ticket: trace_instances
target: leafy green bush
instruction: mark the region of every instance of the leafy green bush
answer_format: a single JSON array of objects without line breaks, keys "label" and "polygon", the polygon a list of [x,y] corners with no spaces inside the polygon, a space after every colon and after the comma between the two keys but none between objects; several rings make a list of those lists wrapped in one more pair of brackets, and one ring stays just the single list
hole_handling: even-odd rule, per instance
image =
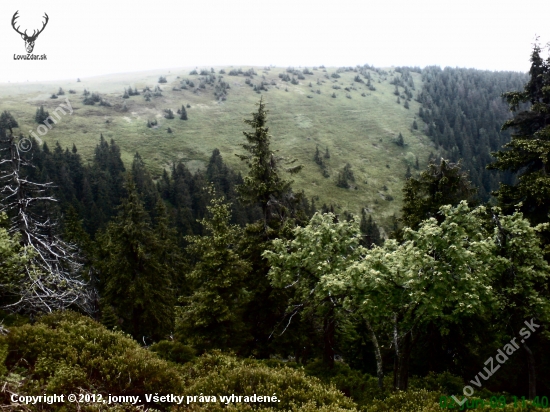
[{"label": "leafy green bush", "polygon": [[463,379],[448,372],[438,374],[431,372],[426,376],[421,378],[419,377],[411,377],[409,380],[409,389],[414,390],[424,389],[430,391],[434,391],[446,394],[461,394],[464,386]]},{"label": "leafy green bush", "polygon": [[[25,325],[11,328],[8,334],[0,337],[0,346],[7,345],[9,350],[5,363],[8,370],[23,377],[16,391],[21,394],[38,395],[45,393],[79,393],[80,389],[87,392],[106,395],[142,395],[148,393],[170,394],[184,393],[183,380],[176,367],[158,357],[121,332],[112,332],[93,320],[73,312],[65,312],[46,315],[38,320],[34,325]],[[0,403],[10,404],[8,399],[1,399],[6,394],[0,394]]]},{"label": "leafy green bush", "polygon": [[175,341],[162,340],[157,343],[153,344],[150,348],[151,351],[156,353],[160,357],[163,359],[182,364],[190,361],[194,359],[195,355],[194,350],[190,347],[183,344],[179,342]]},{"label": "leafy green bush", "polygon": [[441,411],[442,409],[439,404],[440,394],[436,392],[431,392],[423,389],[416,391],[398,391],[391,394],[383,400],[379,400],[377,399],[370,403],[368,409],[369,412],[430,412]]},{"label": "leafy green bush", "polygon": [[[356,411],[356,403],[364,410],[375,412],[433,412],[441,410],[440,401],[443,395],[461,393],[463,384],[461,379],[448,373],[432,374],[422,378],[412,377],[409,383],[410,391],[394,393],[391,389],[391,376],[386,376],[384,392],[378,388],[376,378],[352,369],[339,361],[333,369],[328,369],[320,362],[309,363],[304,370],[297,364],[273,360],[261,361],[237,358],[217,352],[208,353],[191,361],[193,354],[190,348],[178,342],[161,341],[146,350],[122,332],[112,332],[93,320],[73,312],[50,314],[39,318],[35,324],[11,325],[6,335],[0,336],[0,371],[5,391],[0,393],[0,404],[9,405],[9,391],[24,395],[83,393],[110,395],[141,395],[143,402],[144,394],[211,395],[218,397],[216,402],[175,406],[165,403],[156,407],[190,411],[270,411],[287,410],[303,412]],[[219,400],[219,395],[238,395],[277,396],[279,402],[225,404]],[[64,410],[100,411],[104,406],[64,403]],[[515,406],[509,401],[503,411],[537,411],[541,408]],[[34,405],[28,410],[56,410],[60,405]],[[110,411],[137,411],[135,407],[127,405],[115,405]],[[480,391],[479,397],[489,400],[491,395]],[[181,363],[188,362],[182,366],[175,365],[158,357]],[[485,407],[475,408],[484,411],[492,410],[487,401]]]},{"label": "leafy green bush", "polygon": [[210,395],[252,395],[271,396],[275,394],[280,402],[272,403],[259,403],[251,404],[237,403],[229,407],[219,402],[200,405],[200,410],[211,411],[233,410],[237,411],[252,410],[269,410],[315,411],[345,411],[356,410],[353,401],[347,398],[332,385],[323,384],[318,378],[306,376],[303,371],[285,367],[279,367],[271,368],[259,361],[253,360],[243,360],[215,351],[202,356],[194,362],[186,364],[183,368],[187,386],[186,393]]},{"label": "leafy green bush", "polygon": [[[388,395],[390,392],[384,392],[378,388],[378,382],[377,378],[350,368],[347,364],[340,362],[335,362],[334,366],[331,370],[321,361],[315,361],[307,365],[304,369],[307,375],[319,378],[323,382],[332,384],[346,395],[350,397],[360,406],[366,405],[376,398],[382,398]],[[389,378],[386,387],[389,388],[391,384]]]},{"label": "leafy green bush", "polygon": [[469,399],[462,410],[453,399],[435,392],[422,389],[420,390],[414,390],[394,392],[389,396],[382,400],[374,400],[368,407],[368,412],[433,412],[445,410],[460,410],[493,411],[497,409],[501,411],[540,411],[547,410],[540,407],[535,407],[528,400],[523,407],[519,401],[516,406],[511,402],[507,402],[505,407],[497,406],[497,402],[491,406],[489,398],[484,397],[485,402],[484,404],[474,399]]}]

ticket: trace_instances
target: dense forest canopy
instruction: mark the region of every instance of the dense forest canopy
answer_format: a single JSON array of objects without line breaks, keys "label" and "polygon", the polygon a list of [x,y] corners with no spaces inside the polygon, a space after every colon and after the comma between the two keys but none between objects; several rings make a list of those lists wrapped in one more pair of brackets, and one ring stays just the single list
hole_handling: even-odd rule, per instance
[{"label": "dense forest canopy", "polygon": [[479,188],[480,200],[488,201],[491,191],[498,189],[498,182],[512,183],[513,176],[509,173],[499,173],[487,171],[485,167],[492,161],[491,152],[497,151],[510,140],[510,132],[501,130],[503,123],[510,118],[510,112],[501,95],[509,91],[522,89],[528,78],[525,73],[503,72],[493,72],[470,69],[427,67],[422,70],[423,88],[418,97],[422,104],[420,116],[426,124],[426,132],[438,147],[443,148],[447,157],[454,162],[462,159],[464,169],[469,171],[472,183]]}]

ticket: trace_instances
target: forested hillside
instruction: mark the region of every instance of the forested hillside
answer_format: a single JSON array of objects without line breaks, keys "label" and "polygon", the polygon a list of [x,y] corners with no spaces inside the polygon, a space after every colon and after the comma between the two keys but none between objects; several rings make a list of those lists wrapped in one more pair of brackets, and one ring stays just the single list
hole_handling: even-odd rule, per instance
[{"label": "forested hillside", "polygon": [[510,132],[501,130],[503,123],[510,118],[509,110],[502,98],[502,94],[509,91],[521,90],[528,79],[526,74],[510,72],[493,72],[470,69],[427,67],[422,70],[422,90],[418,98],[423,105],[418,114],[425,123],[425,131],[438,148],[443,149],[446,156],[453,161],[462,160],[463,168],[469,171],[472,183],[479,188],[479,196],[481,200],[488,201],[491,191],[498,189],[498,182],[512,183],[513,178],[511,174],[485,170],[486,166],[495,159],[490,155],[510,141]]},{"label": "forested hillside", "polygon": [[[0,399],[13,410],[61,410],[62,406],[44,403],[21,406],[17,397],[61,393],[138,397],[136,402],[64,404],[64,410],[160,410],[433,411],[446,408],[544,410],[550,383],[549,331],[550,315],[550,194],[548,142],[550,138],[550,59],[535,45],[530,74],[494,73],[460,69],[418,68],[378,69],[371,67],[274,70],[204,69],[173,80],[167,94],[164,75],[155,87],[127,86],[121,96],[86,90],[66,106],[35,100],[31,121],[27,88],[18,89],[19,101],[3,98],[0,120],[0,376],[2,380]],[[233,101],[249,104],[249,115],[232,125]],[[224,401],[221,396],[263,396],[261,401]],[[183,404],[158,398],[170,395],[197,397]],[[61,87],[49,100],[59,100],[65,93]],[[27,137],[29,124],[40,125]],[[497,197],[485,203],[492,189]],[[47,120],[56,111],[57,123]]]}]

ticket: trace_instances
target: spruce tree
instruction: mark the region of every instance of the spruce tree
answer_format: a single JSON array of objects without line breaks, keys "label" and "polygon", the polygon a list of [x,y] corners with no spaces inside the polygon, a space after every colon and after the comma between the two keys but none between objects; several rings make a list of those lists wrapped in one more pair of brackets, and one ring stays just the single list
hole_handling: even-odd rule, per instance
[{"label": "spruce tree", "polygon": [[101,219],[93,225],[86,221],[86,226],[90,228],[93,233],[100,228],[104,228],[107,222],[115,213],[115,208],[120,204],[121,200],[125,195],[124,184],[124,176],[125,168],[120,156],[120,147],[111,139],[110,145],[100,134],[100,142],[96,147],[92,165],[89,169],[87,180],[92,193],[93,202],[96,206],[93,215],[97,218]]},{"label": "spruce tree", "polygon": [[37,111],[35,115],[35,120],[37,123],[41,123],[49,117],[49,112],[44,109],[43,105],[42,104],[38,110],[37,108]]},{"label": "spruce tree", "polygon": [[101,308],[101,323],[109,329],[114,330],[119,326],[119,319],[115,312],[115,311],[111,305],[105,304],[100,304]]},{"label": "spruce tree", "polygon": [[193,205],[191,193],[193,177],[191,173],[183,163],[173,164],[170,180],[166,185],[167,193],[168,196],[165,199],[170,201],[175,210],[175,217],[176,227],[180,235],[190,235],[195,233],[193,229],[197,218],[193,216]]},{"label": "spruce tree", "polygon": [[404,145],[404,139],[401,133],[399,133],[396,143],[398,146],[403,147]]},{"label": "spruce tree", "polygon": [[382,243],[381,238],[380,232],[378,227],[374,221],[371,214],[367,215],[365,208],[363,208],[361,212],[360,230],[362,235],[361,244],[366,247],[371,248],[375,245],[379,245]]},{"label": "spruce tree", "polygon": [[165,113],[164,117],[167,119],[174,119],[174,115],[172,110],[170,109],[165,109]]},{"label": "spruce tree", "polygon": [[[270,147],[271,137],[268,132],[265,104],[262,97],[258,105],[258,111],[252,114],[252,119],[244,122],[253,128],[253,132],[243,132],[248,143],[240,145],[250,154],[246,155],[236,155],[246,163],[249,169],[248,175],[244,179],[244,183],[237,188],[240,197],[243,202],[250,205],[259,204],[262,210],[264,228],[277,227],[293,214],[293,205],[295,197],[291,194],[291,187],[292,181],[283,179],[280,175],[280,171],[275,154]],[[303,166],[296,166],[285,170],[290,173],[298,173]]]},{"label": "spruce tree", "polygon": [[7,129],[8,130],[10,131],[10,135],[13,135],[13,128],[17,128],[19,127],[18,123],[10,112],[6,111],[4,111],[0,116],[0,128],[3,132],[7,133]]},{"label": "spruce tree", "polygon": [[316,152],[315,150],[314,160],[317,164],[321,165],[322,163],[322,159],[319,150],[318,146],[316,146]]},{"label": "spruce tree", "polygon": [[429,164],[427,169],[417,178],[412,177],[407,180],[403,189],[404,196],[401,222],[406,226],[416,230],[422,221],[431,217],[436,218],[438,222],[442,222],[445,217],[439,213],[439,208],[444,205],[457,205],[462,200],[466,200],[471,204],[476,204],[475,195],[477,191],[471,184],[466,173],[461,170],[460,162],[455,164],[441,158],[440,164]]},{"label": "spruce tree", "polygon": [[355,179],[354,174],[349,163],[347,163],[343,170],[346,178],[348,180],[355,182]]},{"label": "spruce tree", "polygon": [[180,119],[183,120],[188,120],[187,112],[184,105],[182,105],[180,113]]},{"label": "spruce tree", "polygon": [[159,255],[160,261],[170,268],[169,273],[174,291],[174,296],[178,296],[188,292],[189,287],[186,283],[184,274],[188,272],[188,268],[184,261],[182,250],[178,246],[178,234],[169,211],[165,203],[162,199],[158,198],[154,213],[154,229],[159,245]]},{"label": "spruce tree", "polygon": [[182,305],[178,310],[178,332],[182,333],[195,347],[202,349],[238,349],[248,338],[243,320],[243,311],[250,298],[247,288],[247,279],[251,266],[240,255],[237,249],[239,239],[243,234],[239,227],[230,224],[230,206],[224,202],[222,198],[217,198],[214,190],[210,187],[209,192],[212,198],[208,207],[207,217],[201,220],[205,232],[204,236],[187,236],[188,244],[187,250],[196,262],[191,272],[187,275],[186,280],[193,288],[192,295],[178,299]]},{"label": "spruce tree", "polygon": [[347,163],[343,169],[342,172],[339,172],[337,179],[336,185],[339,187],[346,188],[346,189],[351,187],[350,181],[351,182],[355,182],[355,179],[354,174],[349,163]]},{"label": "spruce tree", "polygon": [[145,209],[149,212],[151,216],[154,216],[154,211],[157,205],[159,198],[158,191],[148,170],[141,156],[136,152],[132,163],[131,172],[132,179],[135,184],[138,191],[139,195],[143,202]]},{"label": "spruce tree", "polygon": [[[518,178],[515,184],[500,183],[500,188],[492,194],[498,197],[499,204],[505,213],[512,213],[521,201],[520,211],[534,224],[548,222],[550,210],[550,157],[548,148],[550,147],[550,56],[546,61],[540,56],[541,50],[540,45],[535,45],[531,57],[530,79],[522,91],[503,93],[505,98],[509,105],[511,111],[515,112],[515,116],[503,124],[502,130],[513,129],[512,140],[501,150],[492,154],[497,160],[486,168],[518,173]],[[526,103],[530,106],[525,109]]]},{"label": "spruce tree", "polygon": [[128,195],[119,208],[119,214],[98,237],[99,248],[96,263],[99,270],[103,305],[110,305],[121,322],[121,328],[140,342],[162,339],[173,330],[175,296],[172,283],[172,267],[163,258],[168,246],[160,240],[143,205],[134,182],[129,178],[125,184]]},{"label": "spruce tree", "polygon": [[86,266],[89,273],[91,269],[91,256],[93,245],[89,234],[84,230],[83,221],[78,214],[76,209],[71,204],[65,214],[63,222],[63,230],[65,239],[77,246],[80,252],[81,259]]},{"label": "spruce tree", "polygon": [[[245,312],[245,320],[254,339],[248,353],[261,357],[268,357],[272,352],[270,345],[276,325],[284,319],[286,306],[289,299],[289,291],[274,290],[267,278],[269,267],[262,254],[269,246],[270,239],[283,238],[291,235],[291,229],[298,223],[307,222],[307,215],[299,208],[301,195],[292,193],[291,182],[282,178],[276,157],[270,146],[271,137],[268,133],[265,105],[262,98],[257,112],[253,113],[253,119],[244,121],[255,130],[251,132],[243,132],[248,142],[241,146],[250,154],[237,156],[248,165],[249,171],[242,184],[237,186],[240,199],[245,206],[258,206],[261,210],[261,220],[247,226],[239,246],[244,252],[243,256],[250,262],[252,268],[247,281],[251,292],[251,299]],[[285,170],[291,173],[299,172],[301,165]]]},{"label": "spruce tree", "polygon": [[337,186],[342,188],[347,189],[350,187],[349,183],[345,177],[345,175],[343,172],[339,172],[337,178],[336,184]]}]

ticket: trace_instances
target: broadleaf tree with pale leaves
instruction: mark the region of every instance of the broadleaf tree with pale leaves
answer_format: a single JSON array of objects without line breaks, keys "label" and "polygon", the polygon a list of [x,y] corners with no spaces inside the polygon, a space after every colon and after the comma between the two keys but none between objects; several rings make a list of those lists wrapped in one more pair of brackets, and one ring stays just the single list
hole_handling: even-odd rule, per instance
[{"label": "broadleaf tree with pale leaves", "polygon": [[289,321],[297,314],[304,316],[312,315],[322,321],[324,354],[323,355],[324,362],[330,367],[334,365],[335,346],[335,334],[343,295],[339,293],[344,287],[333,284],[341,281],[342,275],[350,264],[365,254],[367,249],[361,246],[361,233],[357,221],[346,221],[338,222],[336,216],[331,213],[324,214],[316,213],[306,227],[297,227],[293,230],[294,238],[290,240],[277,239],[272,242],[272,249],[264,252],[263,256],[268,259],[270,266],[269,276],[273,286],[281,288],[292,288],[294,293],[287,310]]}]

